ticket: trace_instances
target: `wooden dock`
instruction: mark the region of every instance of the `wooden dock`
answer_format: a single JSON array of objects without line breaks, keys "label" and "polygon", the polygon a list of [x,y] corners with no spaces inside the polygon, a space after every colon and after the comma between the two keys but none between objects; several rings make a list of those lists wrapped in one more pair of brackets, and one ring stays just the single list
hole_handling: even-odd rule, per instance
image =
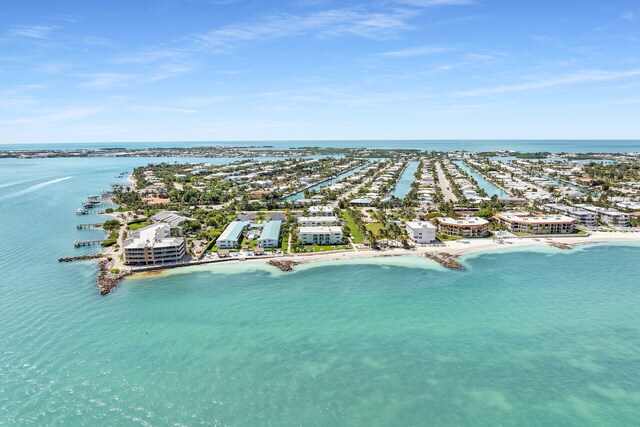
[{"label": "wooden dock", "polygon": [[83,229],[98,228],[102,228],[104,224],[100,223],[88,223],[86,224],[77,224],[77,229]]},{"label": "wooden dock", "polygon": [[103,243],[105,240],[106,239],[101,239],[99,240],[90,240],[82,241],[78,240],[74,242],[74,246],[76,247],[89,246]]}]

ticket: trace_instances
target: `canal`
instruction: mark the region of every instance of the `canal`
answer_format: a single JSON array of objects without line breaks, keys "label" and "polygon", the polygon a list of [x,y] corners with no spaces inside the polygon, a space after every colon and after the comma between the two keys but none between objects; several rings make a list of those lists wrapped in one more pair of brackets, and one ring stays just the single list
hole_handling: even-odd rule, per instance
[{"label": "canal", "polygon": [[492,183],[479,173],[473,169],[469,167],[463,162],[458,160],[453,162],[467,173],[477,182],[479,187],[485,191],[489,197],[495,195],[499,198],[506,198],[510,197],[506,192],[502,190]]},{"label": "canal", "polygon": [[404,198],[409,191],[410,191],[411,185],[415,179],[414,175],[418,169],[419,163],[418,161],[410,161],[407,166],[403,173],[397,182],[392,194],[395,198]]}]

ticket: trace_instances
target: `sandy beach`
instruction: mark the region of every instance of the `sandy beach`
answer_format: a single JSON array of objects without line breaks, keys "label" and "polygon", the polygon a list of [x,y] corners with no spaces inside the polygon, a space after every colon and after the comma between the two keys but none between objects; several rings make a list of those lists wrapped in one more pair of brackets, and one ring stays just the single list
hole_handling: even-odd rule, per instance
[{"label": "sandy beach", "polygon": [[[324,261],[333,261],[390,257],[419,256],[431,252],[447,253],[456,256],[500,250],[506,251],[531,247],[550,247],[552,242],[568,244],[572,246],[602,243],[623,243],[640,244],[640,232],[595,232],[587,236],[577,237],[550,237],[542,236],[535,238],[517,238],[505,239],[503,244],[493,239],[472,239],[446,242],[442,245],[417,247],[413,249],[404,249],[398,248],[382,250],[375,250],[365,249],[319,253],[297,254],[286,255],[277,257],[278,260],[287,261],[292,261],[298,264],[306,264]],[[266,264],[271,257],[248,257],[244,260],[234,259],[221,260],[217,262],[185,265],[176,268],[186,268],[214,266],[219,264],[258,263]],[[139,278],[159,274],[163,269],[151,271],[134,272],[132,278]]]}]

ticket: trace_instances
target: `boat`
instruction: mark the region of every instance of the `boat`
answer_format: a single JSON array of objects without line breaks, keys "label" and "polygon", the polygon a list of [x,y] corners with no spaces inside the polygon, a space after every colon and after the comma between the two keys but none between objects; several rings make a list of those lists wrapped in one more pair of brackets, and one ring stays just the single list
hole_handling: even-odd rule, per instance
[{"label": "boat", "polygon": [[79,208],[76,210],[76,214],[79,215],[86,215],[90,212],[86,209]]}]

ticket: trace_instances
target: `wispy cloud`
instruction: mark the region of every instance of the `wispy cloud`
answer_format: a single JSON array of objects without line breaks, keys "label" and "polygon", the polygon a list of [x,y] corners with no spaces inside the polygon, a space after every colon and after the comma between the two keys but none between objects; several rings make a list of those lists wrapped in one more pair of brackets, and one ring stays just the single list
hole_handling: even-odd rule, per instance
[{"label": "wispy cloud", "polygon": [[204,34],[193,36],[192,39],[203,46],[222,49],[232,47],[239,43],[260,40],[266,40],[296,36],[309,35],[320,37],[351,35],[374,38],[388,36],[399,30],[406,30],[412,27],[408,20],[417,15],[417,12],[405,9],[397,9],[385,11],[366,11],[355,9],[332,9],[304,15],[286,14],[270,15],[257,22],[240,25],[231,25],[222,27]]},{"label": "wispy cloud", "polygon": [[6,33],[8,37],[22,37],[36,39],[48,39],[52,32],[58,28],[57,26],[49,25],[15,25],[9,29]]},{"label": "wispy cloud", "polygon": [[520,92],[524,92],[549,88],[580,84],[590,82],[597,82],[608,81],[636,77],[640,76],[640,69],[632,69],[634,70],[618,71],[590,70],[577,72],[562,76],[508,85],[491,87],[459,92],[455,95],[466,97],[470,97]]},{"label": "wispy cloud", "polygon": [[379,54],[379,56],[390,57],[395,57],[400,58],[411,57],[428,56],[452,51],[452,48],[436,46],[423,46],[419,47],[416,47],[400,50],[384,52]]}]

